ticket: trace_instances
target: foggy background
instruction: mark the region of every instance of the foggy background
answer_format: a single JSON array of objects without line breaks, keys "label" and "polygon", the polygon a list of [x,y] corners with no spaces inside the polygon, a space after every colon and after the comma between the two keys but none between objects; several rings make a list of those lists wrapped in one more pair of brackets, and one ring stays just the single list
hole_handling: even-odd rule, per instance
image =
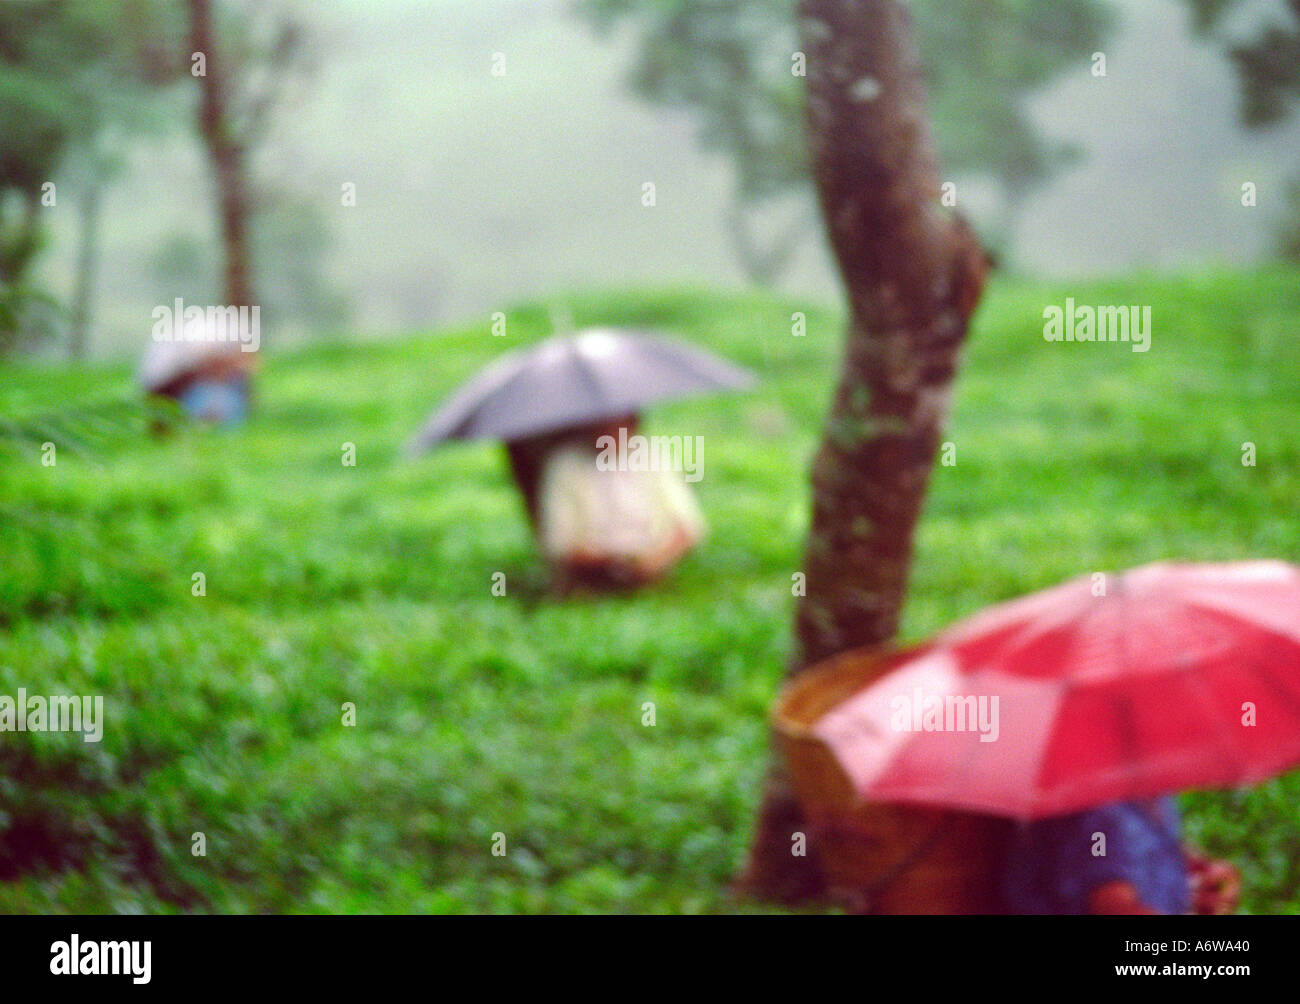
[{"label": "foggy background", "polygon": [[[636,38],[626,27],[603,40],[561,0],[342,0],[302,7],[314,64],[297,96],[276,108],[268,141],[254,159],[256,173],[314,210],[317,228],[305,238],[291,227],[278,254],[292,255],[314,243],[327,291],[339,302],[297,332],[372,334],[479,319],[518,300],[575,288],[670,284],[745,285],[722,222],[734,178],[727,158],[699,151],[695,116],[646,104],[625,86]],[[1295,126],[1248,132],[1238,122],[1239,91],[1231,66],[1213,42],[1192,37],[1186,6],[1173,0],[1117,0],[1121,25],[1106,45],[1107,77],[1094,78],[1087,62],[1067,71],[1030,105],[1045,132],[1080,143],[1085,156],[1024,200],[1008,265],[1051,276],[1078,276],[1209,262],[1244,262],[1267,253],[1285,178],[1300,158]],[[148,336],[151,309],[184,288],[191,302],[219,302],[220,261],[209,167],[187,121],[190,95],[176,98],[179,125],[156,138],[131,141],[128,167],[104,194],[90,351],[101,356],[137,351]],[[840,294],[818,227],[811,225],[777,288],[834,302]],[[35,273],[57,296],[69,293],[77,247],[75,215],[49,213],[51,242]],[[1259,185],[1259,209],[1241,208],[1242,182]],[[657,206],[641,207],[641,184],[655,182]],[[344,182],[356,183],[357,205],[340,205]],[[490,73],[494,52],[505,53],[506,76]],[[263,322],[274,341],[277,321],[264,310]],[[979,188],[966,191],[979,219]]]}]

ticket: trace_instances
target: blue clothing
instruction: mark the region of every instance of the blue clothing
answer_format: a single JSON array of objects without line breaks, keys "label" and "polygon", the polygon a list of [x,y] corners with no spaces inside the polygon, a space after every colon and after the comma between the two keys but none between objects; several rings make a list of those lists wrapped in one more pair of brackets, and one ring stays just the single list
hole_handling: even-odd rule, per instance
[{"label": "blue clothing", "polygon": [[247,416],[248,392],[247,379],[241,376],[222,380],[200,379],[193,382],[180,393],[178,400],[181,406],[190,417],[220,425],[233,425],[241,423]]},{"label": "blue clothing", "polygon": [[[1163,913],[1178,914],[1190,912],[1191,894],[1187,864],[1181,847],[1178,809],[1172,796],[1140,802],[1112,803],[1078,813],[1022,824],[1011,841],[1002,881],[1002,895],[1009,912],[1023,914],[1084,914],[1090,892],[1101,884],[1113,881],[1131,882],[1144,904]],[[1105,834],[1104,854],[1097,853],[1102,845],[1096,834]]]}]

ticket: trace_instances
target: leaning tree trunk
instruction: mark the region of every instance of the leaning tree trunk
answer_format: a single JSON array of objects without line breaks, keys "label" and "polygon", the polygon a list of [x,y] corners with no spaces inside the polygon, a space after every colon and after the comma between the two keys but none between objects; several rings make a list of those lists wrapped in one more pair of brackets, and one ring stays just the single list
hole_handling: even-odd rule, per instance
[{"label": "leaning tree trunk", "polygon": [[[940,440],[962,344],[983,286],[988,261],[972,230],[940,205],[940,180],[927,115],[922,72],[909,13],[899,0],[800,0],[800,33],[807,60],[807,114],[814,175],[829,236],[847,291],[849,317],[843,371],[812,472],[813,512],[805,558],[806,592],[797,609],[791,676],[835,652],[887,642],[896,633],[912,555],[912,538]],[[792,833],[802,830],[803,818],[778,760],[771,769],[748,867],[739,884],[742,892],[793,903],[825,891],[814,842],[805,857],[792,855]]]},{"label": "leaning tree trunk", "polygon": [[226,68],[218,55],[210,0],[190,0],[191,20],[191,44],[194,51],[203,53],[205,58],[205,75],[199,78],[200,98],[198,109],[198,126],[214,170],[220,223],[225,254],[225,306],[252,306],[248,225],[250,209],[245,147],[237,133],[230,114]]}]

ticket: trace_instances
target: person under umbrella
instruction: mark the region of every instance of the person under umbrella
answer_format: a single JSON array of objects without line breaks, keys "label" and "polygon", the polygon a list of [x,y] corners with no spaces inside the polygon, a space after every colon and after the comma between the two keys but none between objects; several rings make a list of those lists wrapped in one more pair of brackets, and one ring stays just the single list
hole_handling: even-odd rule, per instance
[{"label": "person under umbrella", "polygon": [[1183,847],[1170,794],[1191,788],[1236,787],[1256,783],[1300,764],[1300,568],[1275,560],[1214,565],[1156,563],[1115,576],[1088,576],[991,608],[942,632],[930,642],[881,665],[883,671],[797,733],[834,760],[855,797],[871,804],[901,804],[1018,821],[999,878],[1007,908],[1028,913],[1226,911],[1235,901],[1238,883],[1234,869]]},{"label": "person under umbrella", "polygon": [[[551,567],[556,591],[565,593],[576,587],[600,588],[627,588],[648,584],[660,578],[699,543],[705,532],[705,522],[691,489],[678,472],[661,468],[602,470],[597,460],[606,444],[638,434],[639,416],[631,415],[604,423],[595,423],[537,439],[507,442],[507,450],[519,483],[531,486],[525,492],[540,549]],[[537,471],[535,485],[529,482],[533,469]]]},{"label": "person under umbrella", "polygon": [[1237,904],[1241,879],[1232,864],[1212,859],[1181,841],[1179,811],[1174,797],[1164,797],[1112,803],[1083,811],[1020,824],[1009,845],[1000,882],[1004,903],[1010,913],[1038,915],[1065,914],[1228,914]]},{"label": "person under umbrella", "polygon": [[185,323],[177,340],[149,342],[137,376],[145,393],[174,400],[194,419],[213,425],[228,426],[241,424],[247,416],[251,397],[251,376],[256,367],[256,353],[247,350],[245,341],[227,337],[224,328],[196,318]]},{"label": "person under umbrella", "polygon": [[575,587],[614,588],[642,586],[662,576],[704,536],[704,519],[680,471],[598,464],[602,448],[637,434],[640,410],[648,403],[714,390],[747,389],[756,382],[748,372],[694,348],[654,336],[613,329],[592,329],[568,336],[552,338],[531,349],[508,354],[463,386],[432,416],[412,443],[412,449],[425,449],[450,439],[502,438],[543,556],[551,567],[553,588],[561,594]]}]

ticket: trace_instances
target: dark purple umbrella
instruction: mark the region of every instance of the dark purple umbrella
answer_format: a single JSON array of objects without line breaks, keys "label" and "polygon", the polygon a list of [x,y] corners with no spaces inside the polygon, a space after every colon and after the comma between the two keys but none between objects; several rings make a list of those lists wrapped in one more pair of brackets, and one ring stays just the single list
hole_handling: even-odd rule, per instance
[{"label": "dark purple umbrella", "polygon": [[709,391],[752,388],[758,382],[750,372],[691,346],[651,335],[610,328],[590,328],[572,335],[551,338],[533,347],[507,353],[455,391],[412,440],[412,449],[427,449],[449,439],[493,438],[512,441],[638,412],[647,404]]}]

